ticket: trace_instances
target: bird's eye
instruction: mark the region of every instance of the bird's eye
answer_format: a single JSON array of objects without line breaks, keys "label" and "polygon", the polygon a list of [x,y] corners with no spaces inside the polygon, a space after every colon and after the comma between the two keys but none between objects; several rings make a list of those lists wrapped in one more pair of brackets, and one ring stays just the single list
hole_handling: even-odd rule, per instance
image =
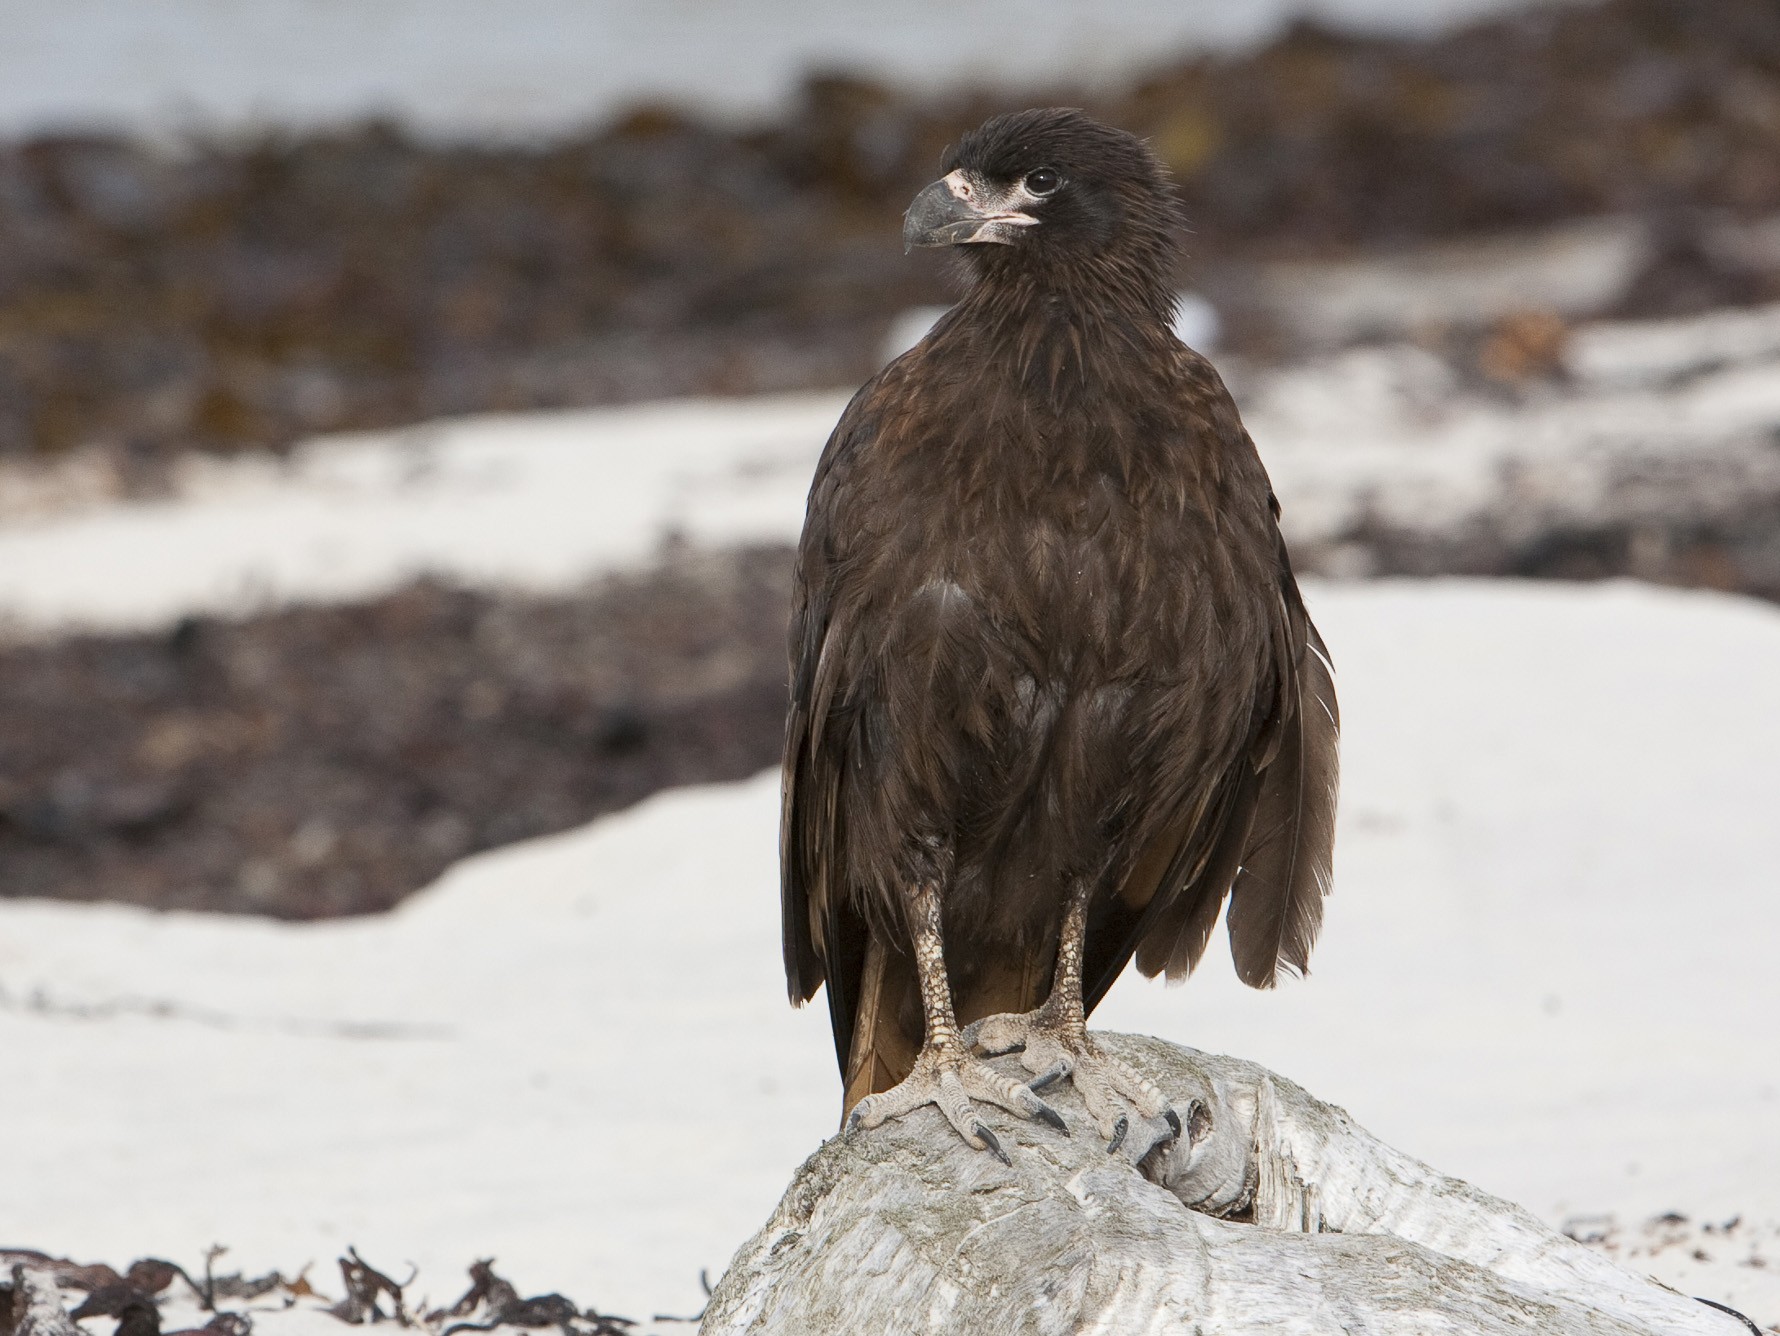
[{"label": "bird's eye", "polygon": [[1036,196],[1044,196],[1055,192],[1061,184],[1061,177],[1057,171],[1047,168],[1040,168],[1028,174],[1023,181],[1027,191]]}]

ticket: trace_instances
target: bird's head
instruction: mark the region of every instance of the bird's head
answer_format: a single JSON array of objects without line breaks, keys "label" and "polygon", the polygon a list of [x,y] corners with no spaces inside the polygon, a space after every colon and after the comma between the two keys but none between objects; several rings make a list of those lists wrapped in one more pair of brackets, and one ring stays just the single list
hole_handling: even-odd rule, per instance
[{"label": "bird's head", "polygon": [[979,273],[1116,268],[1149,277],[1165,287],[1178,221],[1177,207],[1165,171],[1143,141],[1126,132],[1100,124],[1078,110],[1051,107],[995,117],[963,137],[947,159],[945,175],[919,193],[905,214],[905,248],[965,246]]}]

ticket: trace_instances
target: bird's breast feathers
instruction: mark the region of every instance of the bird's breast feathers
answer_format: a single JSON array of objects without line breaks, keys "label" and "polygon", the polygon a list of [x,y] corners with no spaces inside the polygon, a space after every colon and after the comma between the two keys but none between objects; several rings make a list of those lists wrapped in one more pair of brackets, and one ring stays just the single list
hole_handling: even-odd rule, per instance
[{"label": "bird's breast feathers", "polygon": [[[1213,497],[1202,500],[1198,479],[1190,476],[1148,477],[1103,468],[1033,478],[1027,470],[987,469],[956,459],[881,485],[869,473],[859,479],[860,521],[843,527],[835,539],[844,566],[880,610],[975,619],[983,628],[1052,643],[1142,635],[1168,642],[1188,620],[1223,616],[1232,601],[1267,589],[1268,579],[1238,569],[1242,553]],[[1256,498],[1248,507],[1263,520],[1264,498]],[[894,507],[873,503],[886,495],[902,498]]]}]

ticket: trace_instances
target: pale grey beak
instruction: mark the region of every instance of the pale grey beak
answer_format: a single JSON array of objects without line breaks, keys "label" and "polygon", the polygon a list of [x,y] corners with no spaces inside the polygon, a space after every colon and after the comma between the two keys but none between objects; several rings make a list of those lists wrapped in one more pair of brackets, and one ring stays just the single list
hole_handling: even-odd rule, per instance
[{"label": "pale grey beak", "polygon": [[962,180],[962,174],[956,171],[920,191],[906,212],[903,233],[906,252],[914,248],[986,243],[1012,244],[1021,228],[1034,225],[1038,220],[1022,212],[995,207],[998,202],[989,202]]}]

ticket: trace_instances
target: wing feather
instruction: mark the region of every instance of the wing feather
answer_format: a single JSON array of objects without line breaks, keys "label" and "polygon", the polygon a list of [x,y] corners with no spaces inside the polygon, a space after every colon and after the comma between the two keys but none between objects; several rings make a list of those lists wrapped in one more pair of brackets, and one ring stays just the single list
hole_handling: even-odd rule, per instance
[{"label": "wing feather", "polygon": [[783,951],[789,996],[795,1005],[808,1001],[825,984],[839,1063],[845,1073],[866,957],[867,929],[850,905],[842,863],[841,792],[845,776],[841,747],[832,730],[845,636],[831,599],[834,556],[828,503],[852,453],[871,438],[874,428],[873,398],[881,377],[856,393],[831,434],[816,469],[797,564],[789,635],[790,695],[782,773],[781,846],[781,910]]},{"label": "wing feather", "polygon": [[1303,974],[1322,919],[1324,898],[1330,890],[1338,775],[1339,716],[1329,656],[1305,611],[1295,583],[1288,575],[1282,584],[1281,617],[1287,649],[1292,652],[1289,674],[1284,675],[1277,749],[1262,771],[1254,822],[1233,888],[1227,922],[1238,977],[1253,987],[1272,987],[1280,969]]},{"label": "wing feather", "polygon": [[1302,973],[1322,919],[1322,901],[1330,887],[1338,761],[1339,721],[1330,662],[1322,641],[1304,609],[1281,538],[1279,542],[1280,588],[1275,627],[1276,674],[1272,699],[1257,710],[1249,740],[1204,807],[1186,815],[1169,836],[1175,852],[1158,878],[1154,859],[1141,860],[1114,901],[1145,908],[1090,945],[1085,994],[1091,1007],[1107,990],[1134,951],[1141,973],[1179,978],[1191,972],[1202,957],[1227,895],[1230,902],[1226,920],[1238,976],[1254,987],[1272,987],[1280,967]]}]

